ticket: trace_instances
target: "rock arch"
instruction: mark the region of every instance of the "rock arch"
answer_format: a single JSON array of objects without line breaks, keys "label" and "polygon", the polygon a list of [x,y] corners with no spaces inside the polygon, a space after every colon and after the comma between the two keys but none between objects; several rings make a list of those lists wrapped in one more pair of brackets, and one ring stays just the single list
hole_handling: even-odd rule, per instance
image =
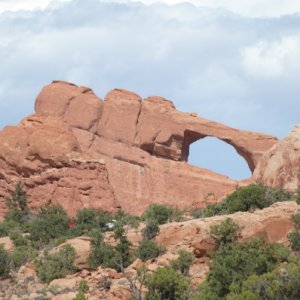
[{"label": "rock arch", "polygon": [[183,144],[182,149],[181,160],[187,162],[188,160],[190,149],[190,145],[198,141],[207,137],[213,137],[218,139],[232,146],[237,152],[247,163],[252,174],[254,170],[256,165],[255,156],[251,151],[247,151],[244,146],[237,143],[233,140],[226,138],[221,138],[220,136],[216,135],[205,135],[199,132],[189,130],[185,130],[184,133]]},{"label": "rock arch", "polygon": [[[37,209],[42,198],[45,203],[59,202],[71,213],[75,214],[77,209],[87,206],[109,209],[122,208],[128,212],[139,214],[152,203],[165,203],[183,208],[200,207],[206,204],[207,193],[214,192],[217,200],[236,189],[241,182],[229,179],[225,176],[187,164],[188,153],[190,144],[202,138],[209,136],[215,137],[233,146],[241,156],[245,158],[252,172],[261,157],[268,149],[276,143],[277,139],[269,135],[239,130],[199,117],[194,113],[185,113],[177,110],[172,102],[160,97],[153,96],[143,100],[135,93],[119,89],[109,92],[103,101],[96,96],[91,89],[60,81],[56,81],[42,89],[36,100],[35,114],[24,119],[18,126],[5,128],[0,134],[0,200],[4,199],[8,192],[18,180],[23,181],[31,198],[32,207]],[[0,202],[0,218],[4,210],[4,201]]]}]

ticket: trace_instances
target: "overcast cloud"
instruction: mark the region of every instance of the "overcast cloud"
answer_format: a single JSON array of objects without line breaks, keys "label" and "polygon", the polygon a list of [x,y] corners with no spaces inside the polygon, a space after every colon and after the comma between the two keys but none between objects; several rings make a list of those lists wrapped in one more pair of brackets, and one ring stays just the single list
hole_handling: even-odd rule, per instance
[{"label": "overcast cloud", "polygon": [[[130,89],[144,97],[155,94],[171,99],[180,110],[195,111],[200,115],[238,128],[269,133],[282,139],[299,121],[298,109],[300,96],[299,79],[300,75],[300,1],[261,0],[257,1],[226,1],[214,0],[188,1],[195,4],[170,5],[159,3],[147,5],[155,1],[146,0],[142,2],[122,1],[74,0],[62,2],[53,2],[45,9],[50,0],[35,1],[0,0],[0,93],[0,128],[8,124],[16,124],[23,117],[32,112],[35,98],[41,87],[55,79],[61,79],[92,87],[101,98],[111,89],[116,87]],[[225,166],[227,174],[236,167],[229,161]],[[172,3],[181,1],[163,1]]]}]

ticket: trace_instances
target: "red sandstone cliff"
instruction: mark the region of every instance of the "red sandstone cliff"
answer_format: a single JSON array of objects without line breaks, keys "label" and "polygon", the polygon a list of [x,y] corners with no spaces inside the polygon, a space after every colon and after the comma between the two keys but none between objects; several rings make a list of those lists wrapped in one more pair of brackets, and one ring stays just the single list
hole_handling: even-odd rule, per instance
[{"label": "red sandstone cliff", "polygon": [[[206,204],[205,199],[208,193],[213,192],[216,200],[236,189],[239,183],[219,174],[187,164],[190,144],[207,136],[216,137],[232,145],[247,162],[253,172],[260,159],[276,142],[276,138],[267,135],[234,129],[219,123],[204,119],[194,115],[177,111],[172,102],[159,97],[150,97],[144,100],[134,93],[123,90],[114,90],[108,93],[103,101],[96,96],[91,89],[64,82],[56,81],[42,89],[36,100],[35,114],[26,118],[17,126],[9,126],[0,132],[0,201],[4,198],[18,180],[23,182],[29,195],[31,208],[36,208],[47,203],[61,203],[72,215],[80,208],[88,206],[110,210],[120,207],[131,213],[140,213],[152,202],[166,203],[181,207],[198,207]],[[4,201],[1,201],[0,215],[4,209]]]}]

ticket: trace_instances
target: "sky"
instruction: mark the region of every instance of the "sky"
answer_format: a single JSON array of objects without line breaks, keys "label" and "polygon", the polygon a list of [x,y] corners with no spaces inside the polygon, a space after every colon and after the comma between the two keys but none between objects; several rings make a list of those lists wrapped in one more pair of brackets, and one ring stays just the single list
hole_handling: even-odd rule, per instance
[{"label": "sky", "polygon": [[[77,84],[91,87],[101,99],[112,88],[124,88],[134,91],[143,97],[158,95],[172,100],[178,109],[188,112],[196,112],[200,116],[220,122],[236,128],[271,134],[281,139],[299,122],[300,86],[300,0],[194,0],[184,2],[167,0],[158,2],[151,0],[135,1],[93,0],[0,0],[0,129],[7,125],[16,124],[24,117],[33,112],[35,98],[42,87],[55,79],[67,80]],[[250,173],[245,161],[237,155],[232,147],[218,140],[206,138],[191,145],[189,162],[198,165],[209,168],[234,178],[247,178]]]}]

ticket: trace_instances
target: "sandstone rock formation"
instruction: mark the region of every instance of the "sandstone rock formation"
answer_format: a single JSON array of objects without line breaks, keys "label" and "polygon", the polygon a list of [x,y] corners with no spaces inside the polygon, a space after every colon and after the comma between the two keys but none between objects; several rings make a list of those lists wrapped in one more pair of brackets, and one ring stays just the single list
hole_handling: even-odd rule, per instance
[{"label": "sandstone rock formation", "polygon": [[275,187],[279,187],[284,188],[291,191],[295,191],[300,185],[300,125],[297,125],[288,135],[288,136],[281,141],[277,143],[268,151],[264,154],[255,171],[254,176],[257,181],[263,184]]},{"label": "sandstone rock formation", "polygon": [[[200,207],[206,204],[206,196],[210,193],[215,193],[214,201],[233,191],[240,183],[208,170],[192,166],[187,163],[190,144],[208,136],[216,137],[233,146],[236,150],[247,162],[251,171],[255,169],[262,155],[276,143],[276,139],[269,135],[237,130],[221,124],[198,117],[193,114],[178,112],[172,102],[159,97],[149,97],[143,101],[137,94],[123,90],[114,90],[108,93],[103,101],[96,96],[91,89],[60,81],[56,81],[43,88],[37,98],[35,107],[36,113],[26,118],[17,126],[9,126],[0,132],[0,201],[4,198],[18,180],[23,181],[30,198],[30,207],[34,209],[47,203],[60,203],[72,214],[82,207],[90,206],[112,210],[120,207],[131,213],[140,213],[152,202],[168,203],[183,208]],[[4,210],[4,201],[1,201],[0,215]]]},{"label": "sandstone rock formation", "polygon": [[210,233],[210,227],[220,223],[227,218],[230,218],[240,226],[240,240],[248,240],[257,237],[264,237],[269,242],[277,242],[287,244],[288,242],[287,236],[293,227],[291,216],[298,212],[299,206],[293,201],[289,201],[287,202],[278,202],[269,207],[262,210],[257,210],[253,212],[239,212],[229,215],[218,216],[202,219],[197,219],[179,223],[166,224],[161,226],[159,235],[156,237],[156,241],[161,245],[167,247],[169,251],[182,247],[187,247],[192,249],[197,254],[206,250],[210,250],[214,248],[211,244]]}]

